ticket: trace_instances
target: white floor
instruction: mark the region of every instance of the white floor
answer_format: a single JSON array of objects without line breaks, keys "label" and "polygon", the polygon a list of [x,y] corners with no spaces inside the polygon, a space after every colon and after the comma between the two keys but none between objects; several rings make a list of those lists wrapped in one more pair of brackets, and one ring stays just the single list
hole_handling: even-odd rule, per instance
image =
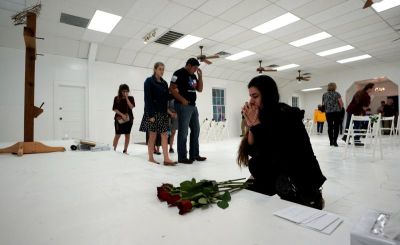
[{"label": "white floor", "polygon": [[[42,244],[173,244],[339,244],[350,244],[350,232],[352,227],[366,210],[370,208],[391,212],[400,212],[400,154],[399,150],[400,139],[396,137],[394,147],[385,143],[384,160],[379,160],[377,156],[373,161],[372,155],[362,149],[351,150],[347,160],[343,160],[343,143],[338,148],[330,147],[327,136],[311,136],[314,149],[324,174],[327,178],[323,192],[326,202],[326,210],[345,217],[345,222],[330,236],[300,227],[272,215],[273,212],[292,204],[275,197],[269,197],[245,190],[233,195],[229,208],[225,210],[213,207],[203,210],[196,210],[183,216],[179,216],[177,208],[168,208],[165,203],[159,202],[156,196],[156,187],[165,182],[176,184],[190,178],[223,180],[249,176],[248,170],[239,168],[235,162],[239,138],[229,139],[221,142],[201,143],[201,155],[209,157],[206,162],[169,167],[147,163],[146,145],[130,145],[129,156],[116,152],[71,152],[17,156],[0,154],[0,245]],[[64,141],[50,144],[70,146],[71,142]],[[176,159],[175,153],[172,158]]]}]

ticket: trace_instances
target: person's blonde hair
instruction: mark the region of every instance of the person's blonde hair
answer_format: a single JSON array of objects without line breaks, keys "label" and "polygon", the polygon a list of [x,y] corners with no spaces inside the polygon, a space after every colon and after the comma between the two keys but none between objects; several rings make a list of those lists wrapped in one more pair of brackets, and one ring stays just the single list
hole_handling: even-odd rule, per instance
[{"label": "person's blonde hair", "polygon": [[156,62],[154,65],[154,73],[156,69],[161,66],[165,66],[164,63],[160,62]]},{"label": "person's blonde hair", "polygon": [[327,89],[327,91],[335,91],[337,87],[336,84],[337,83],[331,82],[333,83],[329,83]]}]

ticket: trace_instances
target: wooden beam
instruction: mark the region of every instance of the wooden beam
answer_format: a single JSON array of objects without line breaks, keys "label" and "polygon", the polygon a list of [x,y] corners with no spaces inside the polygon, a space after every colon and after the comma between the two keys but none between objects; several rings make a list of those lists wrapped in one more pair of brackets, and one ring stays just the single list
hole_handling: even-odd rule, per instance
[{"label": "wooden beam", "polygon": [[35,44],[36,40],[32,40],[36,35],[36,13],[27,13],[27,26],[24,30],[24,38],[26,37],[25,32],[29,35],[27,41],[25,41],[26,46],[25,65],[25,93],[24,116],[24,142],[34,142],[34,98],[35,76],[35,70],[36,50],[36,46]]},{"label": "wooden beam", "polygon": [[26,48],[36,49],[36,38],[33,32],[30,28],[26,27],[24,27],[24,32],[23,34]]}]

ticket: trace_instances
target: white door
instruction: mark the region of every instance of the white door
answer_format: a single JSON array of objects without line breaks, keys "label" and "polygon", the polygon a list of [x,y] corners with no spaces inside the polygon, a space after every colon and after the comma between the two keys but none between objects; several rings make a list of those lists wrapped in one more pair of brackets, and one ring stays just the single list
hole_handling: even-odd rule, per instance
[{"label": "white door", "polygon": [[56,139],[66,138],[79,139],[85,139],[86,132],[85,130],[86,120],[85,122],[86,114],[86,105],[85,100],[86,88],[82,86],[70,85],[57,83],[55,89],[55,133]]}]

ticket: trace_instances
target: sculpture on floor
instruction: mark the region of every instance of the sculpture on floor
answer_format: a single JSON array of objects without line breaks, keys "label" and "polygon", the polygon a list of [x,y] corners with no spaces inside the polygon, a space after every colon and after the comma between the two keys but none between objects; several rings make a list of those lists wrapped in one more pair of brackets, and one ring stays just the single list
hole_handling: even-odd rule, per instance
[{"label": "sculpture on floor", "polygon": [[41,4],[37,4],[18,13],[11,17],[15,25],[26,24],[23,34],[26,48],[25,63],[25,92],[24,115],[24,142],[19,142],[7,148],[0,149],[0,153],[13,153],[22,156],[23,154],[65,151],[65,147],[53,147],[47,146],[39,142],[34,142],[34,118],[38,117],[43,112],[42,108],[34,106],[35,69],[36,53],[36,20],[41,8]]}]

